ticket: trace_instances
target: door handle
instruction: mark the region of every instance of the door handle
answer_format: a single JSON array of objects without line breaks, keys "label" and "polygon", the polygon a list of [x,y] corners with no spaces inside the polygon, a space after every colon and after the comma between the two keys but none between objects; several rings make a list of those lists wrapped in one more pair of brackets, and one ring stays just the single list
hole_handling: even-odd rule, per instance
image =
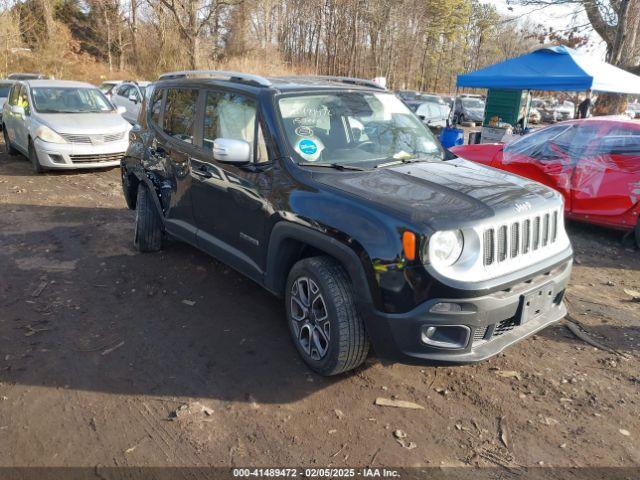
[{"label": "door handle", "polygon": [[198,169],[193,169],[192,172],[193,174],[203,178],[211,178],[213,175],[207,170],[205,166],[202,166]]}]

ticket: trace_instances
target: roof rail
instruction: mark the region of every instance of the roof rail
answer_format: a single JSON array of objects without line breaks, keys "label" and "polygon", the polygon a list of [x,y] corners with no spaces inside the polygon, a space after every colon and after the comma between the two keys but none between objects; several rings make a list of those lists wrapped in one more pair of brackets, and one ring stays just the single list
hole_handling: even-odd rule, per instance
[{"label": "roof rail", "polygon": [[159,80],[178,78],[197,77],[199,76],[204,77],[220,77],[227,78],[232,81],[237,81],[252,82],[262,86],[271,86],[272,84],[269,80],[261,76],[232,71],[212,70],[186,70],[184,71],[179,71],[166,73],[159,75]]},{"label": "roof rail", "polygon": [[386,88],[373,81],[359,78],[342,76],[314,76],[311,78],[314,78],[326,80],[330,80],[338,82],[350,84],[370,87],[382,90],[387,90]]}]

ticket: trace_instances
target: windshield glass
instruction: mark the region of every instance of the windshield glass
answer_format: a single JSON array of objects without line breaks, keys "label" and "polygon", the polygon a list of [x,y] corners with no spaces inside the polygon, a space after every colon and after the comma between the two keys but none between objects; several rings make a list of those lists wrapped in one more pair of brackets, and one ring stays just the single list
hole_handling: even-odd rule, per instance
[{"label": "windshield glass", "polygon": [[464,107],[472,109],[484,109],[484,104],[481,100],[470,98],[464,98],[461,100]]},{"label": "windshield glass", "polygon": [[45,113],[100,113],[113,111],[113,108],[101,91],[95,88],[40,87],[31,89],[35,108],[38,112]]},{"label": "windshield glass", "polygon": [[102,83],[99,87],[99,88],[102,92],[106,92],[110,89],[116,84],[112,83]]},{"label": "windshield glass", "polygon": [[390,161],[424,158],[442,160],[445,152],[432,134],[412,112],[394,95],[386,93],[358,92],[333,92],[319,94],[287,96],[279,98],[279,108],[288,141],[300,159],[305,162],[355,164],[367,167]]},{"label": "windshield glass", "polygon": [[0,85],[0,98],[4,98],[8,97],[11,86],[9,85]]}]

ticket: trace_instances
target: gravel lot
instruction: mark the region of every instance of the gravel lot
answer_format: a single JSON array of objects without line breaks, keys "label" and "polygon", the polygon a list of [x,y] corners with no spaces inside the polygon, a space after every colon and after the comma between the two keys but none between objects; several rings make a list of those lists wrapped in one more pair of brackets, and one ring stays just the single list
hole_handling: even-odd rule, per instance
[{"label": "gravel lot", "polygon": [[[573,335],[562,322],[479,365],[448,367],[383,365],[372,355],[364,367],[351,374],[325,380],[304,367],[289,339],[281,303],[249,280],[193,248],[176,242],[159,254],[139,254],[132,247],[134,214],[124,207],[118,170],[34,175],[26,159],[0,154],[0,466],[76,466],[435,466],[476,465],[515,469],[525,466],[640,466],[640,306],[624,290],[640,290],[640,252],[620,242],[621,234],[576,223],[569,226],[577,260],[567,296],[572,317],[610,351],[596,349]],[[420,404],[422,411],[374,405],[376,397],[395,398]],[[407,433],[400,441],[393,436],[396,429]]]}]

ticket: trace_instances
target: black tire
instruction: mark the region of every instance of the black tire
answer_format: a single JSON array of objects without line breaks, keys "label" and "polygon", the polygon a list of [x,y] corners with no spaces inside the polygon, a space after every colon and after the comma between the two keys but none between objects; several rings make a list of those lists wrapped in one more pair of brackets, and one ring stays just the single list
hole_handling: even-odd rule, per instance
[{"label": "black tire", "polygon": [[639,219],[634,231],[635,239],[635,243],[637,248],[640,249],[640,219]]},{"label": "black tire", "polygon": [[138,183],[139,183],[135,177],[127,173],[125,169],[121,166],[121,173],[123,193],[128,208],[135,211],[136,205],[136,200],[138,187]]},{"label": "black tire", "polygon": [[[306,364],[318,374],[326,376],[334,375],[354,369],[363,363],[369,351],[369,341],[366,334],[363,321],[356,308],[352,284],[344,268],[331,257],[319,256],[301,260],[294,265],[287,277],[285,303],[287,319],[293,342]],[[305,347],[302,338],[311,337],[307,325],[312,324],[313,307],[319,297],[325,306],[323,318],[323,338],[328,332],[328,341],[324,343],[324,353],[321,357],[312,353],[313,347]],[[293,288],[306,280],[309,291],[312,283],[319,289],[306,297],[311,299],[306,311],[307,321],[294,319],[294,309],[300,310],[291,297],[299,298]],[[308,346],[312,344],[311,338],[309,338]],[[317,347],[314,352],[320,354]],[[317,321],[315,328],[320,328]],[[301,335],[303,328],[306,333]]]},{"label": "black tire", "polygon": [[18,154],[18,152],[12,145],[9,139],[5,124],[2,127],[4,140],[6,151],[9,155],[14,156]]},{"label": "black tire", "polygon": [[36,174],[44,173],[45,169],[40,163],[33,143],[29,138],[28,151],[28,158],[32,165]]},{"label": "black tire", "polygon": [[156,252],[160,250],[162,245],[162,224],[159,212],[158,212],[151,196],[152,194],[146,186],[142,184],[138,188],[136,204],[136,214],[134,240],[135,247],[141,252]]}]

